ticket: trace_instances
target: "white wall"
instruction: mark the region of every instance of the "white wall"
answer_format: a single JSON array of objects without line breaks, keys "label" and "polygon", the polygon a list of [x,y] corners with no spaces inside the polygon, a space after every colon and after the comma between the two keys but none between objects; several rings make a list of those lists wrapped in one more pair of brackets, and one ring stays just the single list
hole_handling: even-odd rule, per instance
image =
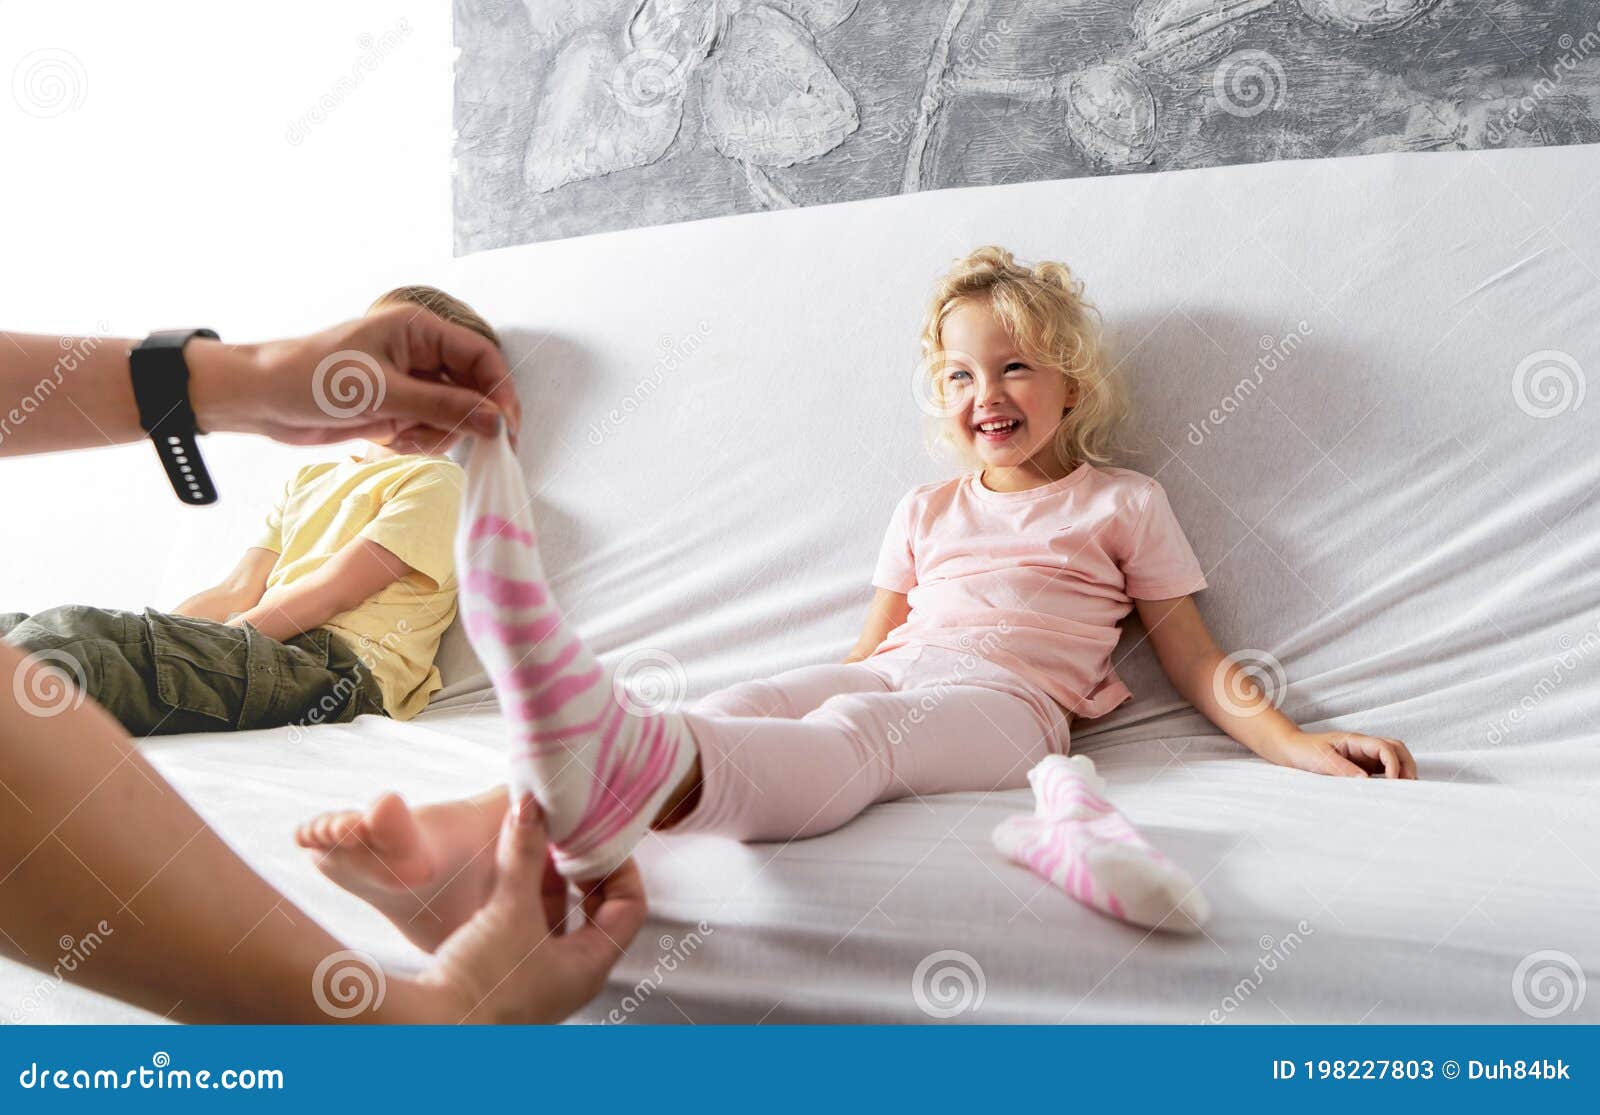
[{"label": "white wall", "polygon": [[[230,340],[259,339],[313,329],[359,313],[376,293],[401,282],[435,280],[451,252],[451,40],[449,3],[286,0],[260,7],[187,0],[150,5],[111,0],[2,0],[0,21],[0,329],[100,332],[123,337],[181,325],[210,326]],[[223,500],[210,509],[184,508],[172,495],[148,444],[0,462],[0,610],[31,610],[68,600],[122,607],[166,607],[227,570],[294,464],[329,454],[276,448],[264,456],[253,440],[223,435],[206,438],[205,451]],[[25,484],[59,490],[59,523],[18,512]],[[96,564],[62,552],[81,550],[84,536],[103,540]],[[307,128],[303,118],[321,102],[332,108]]]}]

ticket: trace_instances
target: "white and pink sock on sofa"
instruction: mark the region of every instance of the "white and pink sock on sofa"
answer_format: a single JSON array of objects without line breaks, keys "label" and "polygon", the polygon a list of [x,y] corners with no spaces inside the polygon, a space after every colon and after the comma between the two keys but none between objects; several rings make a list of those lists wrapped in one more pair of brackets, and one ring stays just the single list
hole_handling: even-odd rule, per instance
[{"label": "white and pink sock on sofa", "polygon": [[604,876],[622,864],[693,763],[696,747],[680,716],[671,711],[642,713],[625,708],[605,671],[562,614],[551,593],[540,559],[529,493],[505,433],[494,439],[472,438],[456,553],[463,627],[494,685],[512,736],[512,801],[531,790],[544,811],[557,867],[569,879],[584,880]]},{"label": "white and pink sock on sofa", "polygon": [[1104,798],[1104,785],[1087,756],[1048,755],[1027,774],[1036,796],[1035,813],[1008,818],[996,827],[991,838],[999,852],[1027,867],[1076,900],[1110,916],[1142,926],[1184,932],[1195,932],[1210,919],[1209,905],[1185,872],[1145,841],[1129,821]]}]

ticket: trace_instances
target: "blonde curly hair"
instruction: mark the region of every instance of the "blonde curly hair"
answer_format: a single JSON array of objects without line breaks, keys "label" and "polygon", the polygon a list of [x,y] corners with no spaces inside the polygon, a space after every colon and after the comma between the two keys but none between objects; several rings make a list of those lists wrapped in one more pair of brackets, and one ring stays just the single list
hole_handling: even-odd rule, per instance
[{"label": "blonde curly hair", "polygon": [[[1068,412],[1055,434],[1055,450],[1063,465],[1078,461],[1106,464],[1111,460],[1116,432],[1128,411],[1125,393],[1108,373],[1098,310],[1085,298],[1083,284],[1064,263],[1044,261],[1031,265],[1019,263],[1010,251],[992,244],[972,251],[940,278],[923,322],[921,345],[933,399],[943,404],[942,351],[941,333],[947,316],[959,304],[975,302],[986,306],[1001,320],[1021,352],[1035,367],[1057,371],[1080,389],[1078,401]],[[943,431],[938,440],[949,443]]]}]

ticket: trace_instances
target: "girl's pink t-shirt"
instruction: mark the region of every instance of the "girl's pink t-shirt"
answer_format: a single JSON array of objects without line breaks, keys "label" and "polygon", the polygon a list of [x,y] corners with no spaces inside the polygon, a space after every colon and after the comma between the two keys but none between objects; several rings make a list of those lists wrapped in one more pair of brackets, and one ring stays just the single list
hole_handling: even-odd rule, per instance
[{"label": "girl's pink t-shirt", "polygon": [[1136,599],[1163,599],[1189,595],[1208,586],[1199,563],[1158,481],[1132,470],[1083,464],[1059,480],[1021,492],[996,492],[983,487],[976,472],[912,489],[896,506],[871,583],[908,596],[910,618],[890,632],[875,654],[910,645],[931,645],[968,652],[1010,670],[1043,690],[1072,715],[1083,718],[1105,715],[1132,695],[1110,666],[1121,623]]}]

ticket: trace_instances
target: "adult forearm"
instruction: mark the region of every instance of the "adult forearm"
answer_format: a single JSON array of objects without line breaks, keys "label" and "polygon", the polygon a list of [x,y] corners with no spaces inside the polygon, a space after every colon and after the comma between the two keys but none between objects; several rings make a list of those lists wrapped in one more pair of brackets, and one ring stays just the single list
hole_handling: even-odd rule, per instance
[{"label": "adult forearm", "polygon": [[[312,986],[319,965],[343,946],[239,859],[144,758],[120,727],[92,701],[78,701],[70,689],[40,687],[49,679],[24,676],[34,698],[27,709],[12,698],[10,685],[0,697],[0,779],[8,789],[0,805],[0,953],[67,980],[100,990],[177,1020],[196,1022],[331,1022]],[[429,990],[390,977],[383,1003],[357,1021],[418,1021],[429,1017]],[[23,667],[20,652],[0,644],[0,676],[11,677]],[[433,1010],[434,1021],[454,1021],[444,1011]]]},{"label": "adult forearm", "polygon": [[131,344],[127,339],[92,336],[64,337],[7,333],[0,341],[0,382],[5,412],[0,412],[0,455],[18,455],[33,452],[90,447],[130,441],[143,436],[128,372],[127,351]]},{"label": "adult forearm", "polygon": [[[12,333],[0,338],[0,417],[0,456],[94,447],[140,440],[144,437],[130,378],[127,353],[135,342],[129,339],[97,336],[65,337]],[[256,375],[256,346],[230,345],[215,341],[193,340],[185,351],[191,374],[190,396],[203,430],[240,429],[238,407],[248,405],[247,393],[228,390],[242,378]]]}]

